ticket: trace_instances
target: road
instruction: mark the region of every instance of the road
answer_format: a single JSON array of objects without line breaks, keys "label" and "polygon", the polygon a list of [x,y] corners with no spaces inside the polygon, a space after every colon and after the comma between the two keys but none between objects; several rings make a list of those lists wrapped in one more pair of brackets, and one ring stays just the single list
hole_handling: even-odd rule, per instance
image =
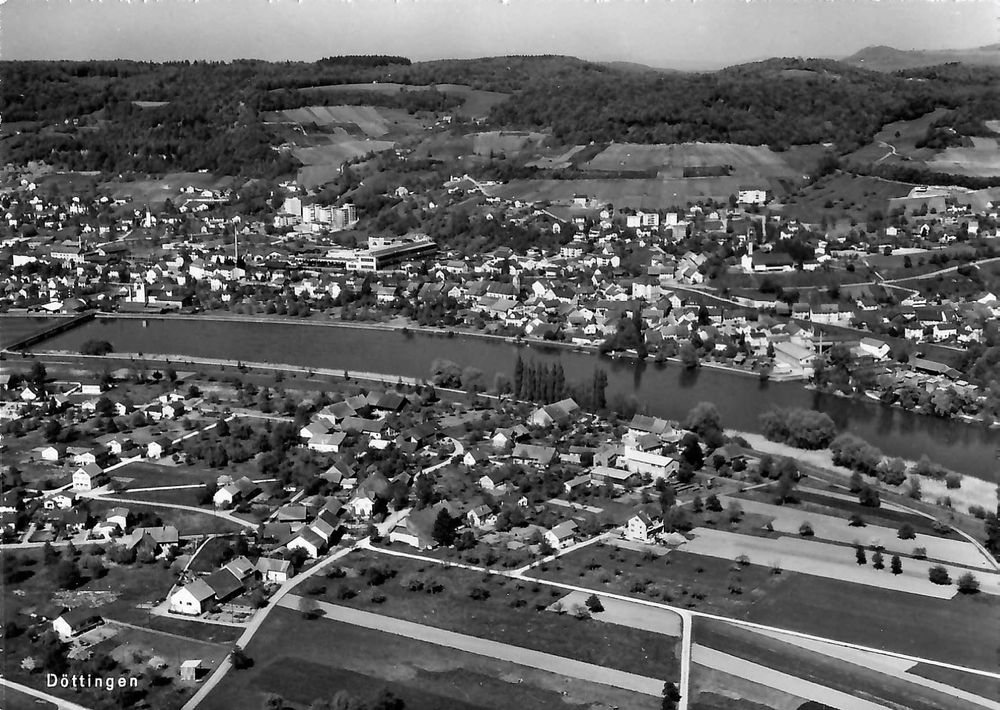
[{"label": "road", "polygon": [[[658,697],[662,694],[664,681],[604,667],[530,649],[471,636],[382,615],[323,602],[317,602],[326,619],[337,621],[501,660],[565,676]],[[299,597],[295,595],[286,595],[278,604],[286,608],[297,609]]]}]

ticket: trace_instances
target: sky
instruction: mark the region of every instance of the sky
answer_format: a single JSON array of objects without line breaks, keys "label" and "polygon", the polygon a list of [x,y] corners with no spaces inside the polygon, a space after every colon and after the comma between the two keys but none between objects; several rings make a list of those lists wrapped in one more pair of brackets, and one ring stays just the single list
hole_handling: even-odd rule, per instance
[{"label": "sky", "polygon": [[1000,6],[992,0],[91,0],[0,0],[0,56],[4,59],[50,59],[225,60],[239,58],[310,61],[337,54],[395,54],[417,60],[523,54],[564,54],[596,61],[626,61],[673,68],[712,68],[774,56],[844,57],[868,45],[887,45],[902,49],[968,48],[997,42]]}]

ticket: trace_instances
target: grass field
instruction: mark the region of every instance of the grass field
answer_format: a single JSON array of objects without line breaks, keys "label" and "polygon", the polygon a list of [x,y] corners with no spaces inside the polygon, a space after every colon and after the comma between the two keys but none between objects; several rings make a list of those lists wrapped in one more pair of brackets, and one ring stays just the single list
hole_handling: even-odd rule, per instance
[{"label": "grass field", "polygon": [[[850,160],[866,163],[881,162],[903,164],[912,161],[922,161],[931,157],[934,151],[929,149],[917,149],[914,144],[924,137],[929,126],[948,112],[944,108],[939,108],[913,120],[888,123],[876,134],[872,142],[852,153],[848,156]],[[896,148],[897,155],[893,155],[889,147],[882,143],[888,144]]]},{"label": "grass field", "polygon": [[[735,562],[677,551],[652,559],[637,552],[611,546],[591,547],[560,557],[555,563],[537,568],[531,573],[540,578],[645,598],[706,612],[732,616],[745,614],[754,601],[770,594],[793,574],[772,575],[768,568],[751,564],[734,572]],[[728,586],[738,578],[740,594],[731,593]]]},{"label": "grass field", "polygon": [[[677,640],[667,636],[589,619],[581,620],[567,614],[559,614],[544,610],[565,595],[565,591],[529,582],[521,582],[494,575],[486,576],[477,572],[401,558],[385,558],[373,553],[354,554],[347,559],[344,569],[359,569],[371,563],[386,564],[397,571],[397,576],[372,590],[361,579],[324,580],[327,590],[319,598],[332,603],[350,606],[487,639],[511,644],[650,677],[675,677],[678,671]],[[410,591],[401,584],[414,577],[437,580],[444,587],[440,592]],[[358,594],[351,599],[338,599],[337,590],[344,584]],[[487,599],[473,600],[470,591],[478,587],[488,591]],[[372,602],[372,593],[379,593],[387,597],[383,603]]]},{"label": "grass field", "polygon": [[536,146],[547,137],[543,134],[534,132],[492,131],[472,134],[472,149],[478,155],[500,154],[504,153],[508,155],[519,152],[529,147]]},{"label": "grass field", "polygon": [[991,177],[1000,175],[1000,151],[996,139],[990,138],[975,137],[973,139],[974,147],[952,147],[934,155],[932,159],[926,161],[927,167],[933,171],[979,177]]},{"label": "grass field", "polygon": [[527,163],[527,167],[536,167],[542,169],[557,169],[566,168],[570,166],[574,157],[586,148],[586,146],[577,145],[564,150],[556,155],[540,157],[533,161]]},{"label": "grass field", "polygon": [[[199,501],[200,489],[195,488],[193,489],[178,489],[172,490],[150,491],[130,492],[126,491],[121,494],[123,497],[134,500],[146,501],[150,503],[168,503],[180,505],[199,506]],[[134,505],[136,504],[122,503],[126,506]]]},{"label": "grass field", "polygon": [[58,710],[56,705],[50,702],[39,699],[22,692],[3,685],[0,689],[0,701],[5,710]]},{"label": "grass field", "polygon": [[[786,581],[752,606],[745,618],[751,621],[825,637],[996,672],[1000,656],[997,641],[1000,637],[1000,599],[992,595],[958,596],[946,601],[806,575],[789,576]],[[831,614],[830,609],[837,609],[839,613]]]},{"label": "grass field", "polygon": [[146,461],[137,461],[115,470],[111,477],[122,482],[127,490],[135,488],[165,486],[201,484],[216,480],[221,472],[203,468],[199,466],[173,465],[164,465]]},{"label": "grass field", "polygon": [[662,177],[683,177],[683,169],[689,167],[714,166],[732,166],[735,175],[762,179],[779,178],[794,180],[801,177],[801,171],[791,168],[780,155],[763,146],[751,146],[727,143],[696,143],[643,145],[639,144],[613,144],[580,167],[591,170],[659,170]]},{"label": "grass field", "polygon": [[309,147],[297,147],[292,150],[293,155],[304,165],[298,172],[297,181],[305,187],[310,188],[328,183],[339,175],[342,164],[346,161],[372,153],[376,153],[392,149],[395,145],[394,141],[344,138],[337,142]]},{"label": "grass field", "polygon": [[712,620],[697,619],[694,624],[694,642],[797,677],[859,697],[913,710],[965,710],[967,702],[905,680],[905,675],[894,675],[874,670],[750,631]]},{"label": "grass field", "polygon": [[502,661],[322,619],[306,621],[295,611],[278,608],[269,617],[246,651],[255,662],[251,669],[230,673],[202,705],[207,710],[227,710],[234,707],[260,707],[264,694],[275,693],[303,707],[318,697],[330,697],[342,689],[361,700],[370,700],[385,688],[404,700],[407,710],[419,710],[489,708],[499,710],[540,710],[561,706],[565,702],[581,706],[594,703],[647,710],[660,706],[657,699],[567,678]]},{"label": "grass field", "polygon": [[818,221],[824,216],[832,220],[855,219],[861,222],[866,221],[869,212],[877,209],[886,214],[889,199],[908,195],[913,185],[864,176],[857,176],[844,173],[838,173],[821,179],[787,199],[783,215],[809,221]]}]

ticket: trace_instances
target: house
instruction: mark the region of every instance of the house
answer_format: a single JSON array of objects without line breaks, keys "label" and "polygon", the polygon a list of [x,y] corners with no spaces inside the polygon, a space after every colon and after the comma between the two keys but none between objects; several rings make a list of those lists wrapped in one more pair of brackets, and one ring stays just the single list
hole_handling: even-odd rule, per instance
[{"label": "house", "polygon": [[434,524],[441,510],[446,508],[446,503],[440,502],[433,506],[413,511],[406,519],[404,523],[396,526],[389,534],[390,541],[407,544],[419,550],[430,549],[437,545],[433,535]]},{"label": "house", "polygon": [[573,521],[565,521],[560,523],[544,533],[544,538],[553,549],[559,550],[574,544],[578,528],[577,524]]},{"label": "house", "polygon": [[318,422],[313,422],[301,428],[299,434],[300,437],[308,441],[315,437],[324,435],[329,432],[329,426],[324,422],[316,421]]},{"label": "house", "polygon": [[568,398],[558,402],[540,407],[533,412],[530,419],[531,423],[537,426],[547,427],[568,422],[580,409],[576,402],[572,398]]},{"label": "house", "polygon": [[108,525],[117,527],[120,531],[124,531],[127,528],[130,515],[128,508],[120,507],[116,507],[109,510],[105,518],[105,521]]},{"label": "house", "polygon": [[347,508],[355,517],[365,519],[371,517],[374,505],[374,500],[369,493],[362,493],[359,491],[347,504]]},{"label": "house", "polygon": [[335,432],[330,434],[325,433],[312,436],[308,441],[307,448],[322,453],[337,453],[348,436],[343,432]]},{"label": "house", "polygon": [[235,576],[242,583],[254,573],[255,569],[255,565],[249,559],[244,556],[238,556],[222,567],[227,570]]},{"label": "house", "polygon": [[209,586],[218,602],[224,602],[238,595],[243,589],[242,581],[228,568],[224,567],[204,578],[204,582]]},{"label": "house", "polygon": [[660,438],[665,440],[675,433],[673,427],[667,420],[639,414],[635,414],[628,426],[628,435],[634,439],[644,434],[653,434]]},{"label": "house", "polygon": [[553,462],[557,457],[557,453],[554,447],[525,444],[517,444],[511,454],[511,458],[514,463],[519,463],[527,465],[547,466]]},{"label": "house", "polygon": [[483,449],[479,448],[468,449],[462,460],[463,464],[469,467],[473,467],[480,465],[488,464],[490,459],[490,454]]},{"label": "house", "polygon": [[310,558],[317,559],[325,548],[326,542],[318,534],[308,528],[301,531],[291,540],[286,545],[288,550],[302,549]]},{"label": "house", "polygon": [[631,483],[635,483],[638,476],[638,472],[626,469],[616,468],[605,466],[594,466],[591,470],[589,476],[591,481],[596,484],[604,484],[609,483],[613,485],[624,486]]},{"label": "house", "polygon": [[262,557],[258,559],[255,569],[260,575],[263,581],[267,582],[282,583],[288,580],[292,571],[291,562],[275,558]]},{"label": "house", "polygon": [[625,537],[630,540],[645,543],[649,542],[651,537],[663,530],[663,525],[662,521],[654,520],[644,512],[640,512],[630,518],[627,522],[625,533]]},{"label": "house", "polygon": [[49,510],[62,509],[66,509],[72,506],[74,502],[74,495],[71,491],[67,493],[57,493],[43,499],[43,509]]},{"label": "house", "polygon": [[500,470],[495,470],[481,476],[477,482],[483,489],[490,491],[497,491],[507,485],[506,482],[505,476]]},{"label": "house", "polygon": [[170,450],[171,442],[167,437],[160,437],[147,444],[147,458],[152,459],[158,459],[163,457]]},{"label": "house", "polygon": [[634,474],[651,476],[654,480],[671,476],[675,474],[679,468],[679,460],[674,456],[669,456],[653,451],[643,451],[632,446],[625,446],[622,454],[619,458],[619,465],[624,465],[625,469]]},{"label": "house", "polygon": [[815,358],[815,353],[811,350],[791,342],[774,342],[774,358],[776,362],[784,364],[793,369],[800,370],[809,368]]},{"label": "house", "polygon": [[60,461],[65,454],[66,450],[66,447],[61,445],[55,445],[49,446],[43,448],[40,453],[41,458],[45,461],[56,462]]},{"label": "house", "polygon": [[242,501],[247,500],[260,491],[260,487],[245,476],[237,481],[219,489],[213,496],[213,502],[216,507],[230,507]]},{"label": "house", "polygon": [[482,527],[495,524],[497,519],[497,515],[489,505],[481,504],[470,509],[467,514],[467,519],[470,525],[477,527]]},{"label": "house", "polygon": [[179,534],[176,526],[160,526],[158,527],[136,527],[129,535],[122,538],[121,544],[128,549],[135,549],[141,546],[149,549],[158,554],[165,547],[176,546],[179,542]]},{"label": "house", "polygon": [[95,463],[91,463],[77,469],[74,473],[72,479],[72,485],[74,490],[83,491],[90,491],[99,486],[106,477],[102,468]]},{"label": "house", "polygon": [[169,612],[190,615],[199,615],[208,609],[214,599],[214,592],[204,579],[199,578],[175,591],[171,596],[169,602]]},{"label": "house", "polygon": [[577,488],[589,485],[593,482],[593,480],[590,474],[583,474],[563,483],[565,492],[568,494]]},{"label": "house", "polygon": [[104,620],[101,616],[83,608],[78,608],[66,612],[54,620],[52,624],[54,630],[62,641],[67,642],[85,632],[102,624]]},{"label": "house", "polygon": [[890,350],[890,346],[885,342],[868,337],[860,339],[859,347],[866,353],[878,360],[883,360],[888,357]]}]

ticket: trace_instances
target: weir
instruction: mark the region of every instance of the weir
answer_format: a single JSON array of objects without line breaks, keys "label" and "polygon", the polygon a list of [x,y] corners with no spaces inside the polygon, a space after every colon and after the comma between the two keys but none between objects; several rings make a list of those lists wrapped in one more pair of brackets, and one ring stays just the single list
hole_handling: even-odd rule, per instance
[{"label": "weir", "polygon": [[28,335],[2,349],[4,353],[16,353],[19,351],[23,351],[39,342],[88,322],[95,318],[95,311],[88,311],[65,320],[61,320],[53,325],[35,333]]}]

